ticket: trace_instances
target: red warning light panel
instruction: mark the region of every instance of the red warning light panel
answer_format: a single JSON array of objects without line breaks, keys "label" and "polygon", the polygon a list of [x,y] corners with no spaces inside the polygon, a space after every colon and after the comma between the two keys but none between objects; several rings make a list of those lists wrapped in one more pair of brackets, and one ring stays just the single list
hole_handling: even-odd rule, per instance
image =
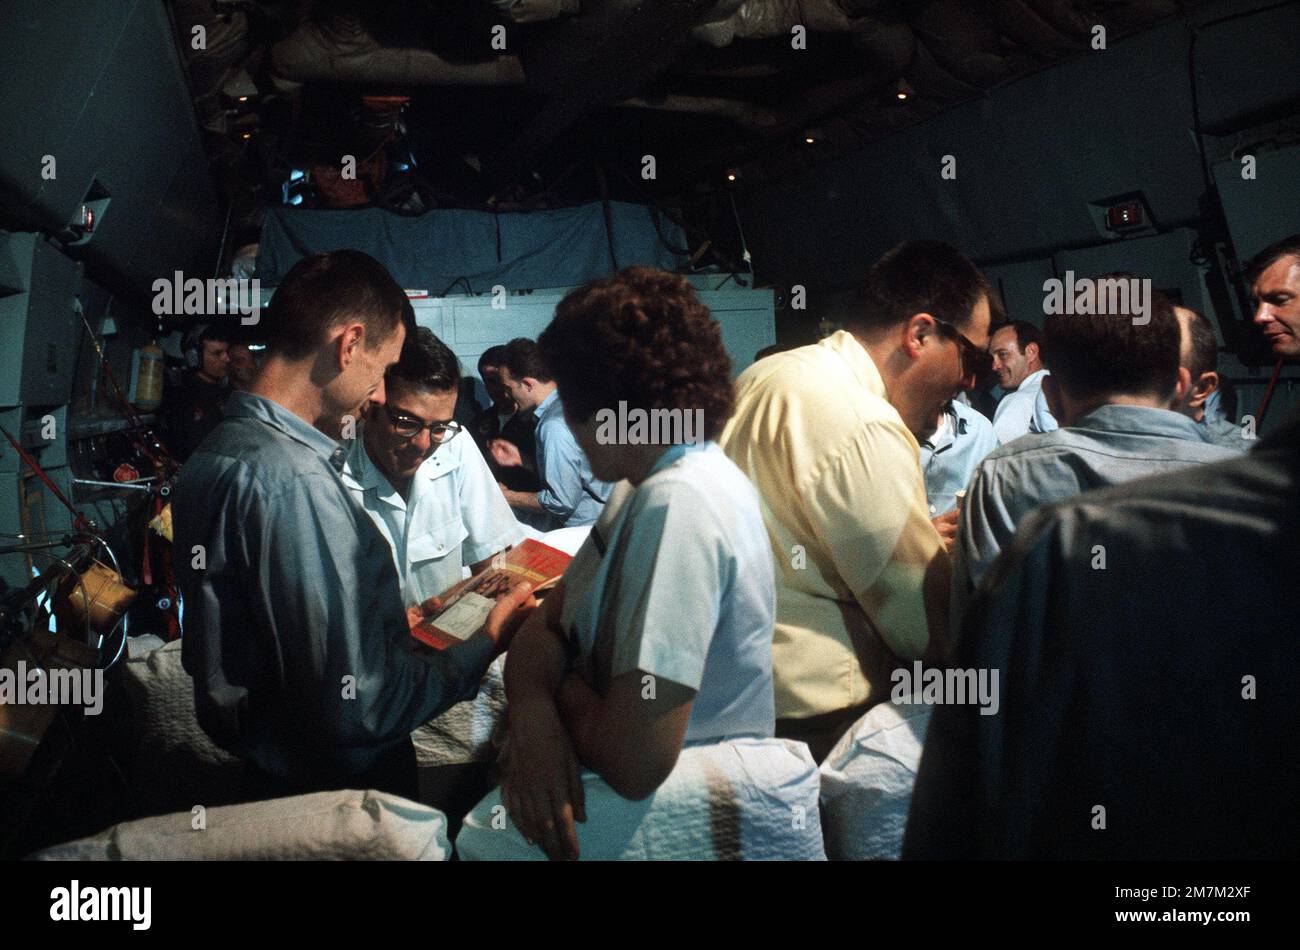
[{"label": "red warning light panel", "polygon": [[1124,231],[1144,227],[1147,223],[1141,201],[1134,200],[1108,207],[1106,214],[1106,225],[1108,230],[1115,231]]}]

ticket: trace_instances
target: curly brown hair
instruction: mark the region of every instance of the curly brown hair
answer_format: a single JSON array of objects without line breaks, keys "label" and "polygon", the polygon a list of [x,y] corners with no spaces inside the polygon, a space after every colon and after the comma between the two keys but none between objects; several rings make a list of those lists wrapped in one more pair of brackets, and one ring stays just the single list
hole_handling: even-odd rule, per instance
[{"label": "curly brown hair", "polygon": [[631,267],[571,291],[557,307],[556,316],[537,342],[556,381],[568,416],[581,423],[603,408],[615,409],[622,400],[629,409],[702,410],[705,438],[716,439],[735,407],[730,358],[722,343],[720,328],[685,277],[648,267]]}]

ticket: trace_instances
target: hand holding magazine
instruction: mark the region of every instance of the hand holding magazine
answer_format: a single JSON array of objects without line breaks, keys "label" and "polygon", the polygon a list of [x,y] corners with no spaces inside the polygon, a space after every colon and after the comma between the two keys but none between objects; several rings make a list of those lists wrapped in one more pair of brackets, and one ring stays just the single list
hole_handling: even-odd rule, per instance
[{"label": "hand holding magazine", "polygon": [[527,539],[509,551],[499,556],[487,570],[448,589],[438,599],[441,603],[438,612],[413,625],[411,634],[424,645],[437,649],[443,649],[467,639],[483,629],[489,614],[496,605],[498,596],[507,593],[520,583],[526,582],[532,586],[534,595],[540,597],[557,583],[572,559],[570,555],[532,539]]}]

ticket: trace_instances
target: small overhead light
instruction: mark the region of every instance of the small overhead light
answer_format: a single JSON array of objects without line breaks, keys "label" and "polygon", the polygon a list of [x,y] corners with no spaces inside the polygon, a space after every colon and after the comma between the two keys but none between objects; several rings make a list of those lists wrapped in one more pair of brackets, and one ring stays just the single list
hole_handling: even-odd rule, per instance
[{"label": "small overhead light", "polygon": [[816,139],[810,134],[805,136],[805,142],[810,145],[815,143]]},{"label": "small overhead light", "polygon": [[258,87],[248,72],[241,68],[223,82],[220,91],[223,102],[226,106],[246,106],[258,98],[259,94]]},{"label": "small overhead light", "polygon": [[895,95],[899,101],[905,101],[912,97],[914,91],[912,87],[905,78],[900,78],[896,86]]},{"label": "small overhead light", "polygon": [[730,182],[734,182],[738,180],[738,173],[734,170],[728,170],[726,174],[726,180]]},{"label": "small overhead light", "polygon": [[241,137],[243,140],[247,140],[251,139],[252,132],[243,132]]}]

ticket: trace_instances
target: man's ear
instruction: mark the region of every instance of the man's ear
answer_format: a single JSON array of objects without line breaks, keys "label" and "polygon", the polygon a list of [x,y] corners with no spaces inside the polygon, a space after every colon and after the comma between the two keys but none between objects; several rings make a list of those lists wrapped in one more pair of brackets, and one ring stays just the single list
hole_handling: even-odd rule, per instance
[{"label": "man's ear", "polygon": [[1179,366],[1177,373],[1175,389],[1170,404],[1171,409],[1178,410],[1186,405],[1190,405],[1192,383],[1190,371],[1185,366]]},{"label": "man's ear", "polygon": [[1040,349],[1038,343],[1030,342],[1024,349],[1024,354],[1027,361],[1040,361]]},{"label": "man's ear", "polygon": [[919,355],[925,340],[933,331],[935,317],[927,313],[918,313],[913,315],[903,324],[901,345],[906,354],[912,359],[916,359]]},{"label": "man's ear", "polygon": [[344,369],[351,363],[365,342],[365,328],[363,323],[358,322],[345,325],[341,330],[335,341],[336,353],[339,368]]},{"label": "man's ear", "polygon": [[1201,374],[1195,383],[1191,385],[1191,393],[1188,405],[1192,408],[1197,409],[1203,408],[1208,398],[1220,388],[1221,383],[1219,375],[1216,371],[1208,371]]}]

